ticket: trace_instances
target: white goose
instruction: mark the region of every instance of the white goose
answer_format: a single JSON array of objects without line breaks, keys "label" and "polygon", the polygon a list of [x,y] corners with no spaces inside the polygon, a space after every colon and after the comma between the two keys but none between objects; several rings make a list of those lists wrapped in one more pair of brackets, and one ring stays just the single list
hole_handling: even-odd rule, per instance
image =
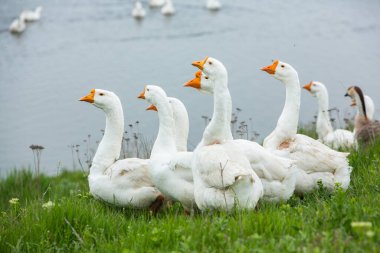
[{"label": "white goose", "polygon": [[207,0],[206,5],[207,9],[214,11],[215,11],[219,10],[222,6],[220,2],[218,1],[220,0]]},{"label": "white goose", "polygon": [[99,144],[97,151],[93,159],[88,178],[90,191],[93,196],[106,202],[120,206],[130,206],[136,208],[145,208],[149,207],[153,211],[157,211],[164,201],[164,197],[154,186],[148,172],[149,165],[148,160],[135,158],[130,158],[122,160],[118,160],[120,153],[124,129],[124,121],[123,110],[118,96],[109,91],[98,89],[93,89],[88,95],[81,98],[80,101],[85,101],[103,110],[106,116],[106,126],[103,138]]},{"label": "white goose", "polygon": [[141,3],[139,0],[137,0],[135,3],[135,5],[132,11],[132,16],[136,19],[143,19],[145,17],[146,13],[146,12]]},{"label": "white goose", "polygon": [[9,31],[12,33],[21,33],[25,30],[26,26],[25,19],[23,15],[20,15],[19,17],[12,22],[9,28]]},{"label": "white goose", "polygon": [[[160,87],[148,84],[138,98],[145,99],[155,107],[158,113],[159,119],[159,131],[152,150],[152,154],[150,158],[150,167],[149,171],[154,183],[157,187],[165,196],[182,203],[185,211],[189,212],[193,210],[195,206],[194,195],[194,190],[191,167],[170,166],[173,159],[177,159],[178,152],[176,147],[175,134],[176,133],[172,107],[169,102],[166,94]],[[152,107],[151,105],[148,109]]]},{"label": "white goose", "polygon": [[172,2],[172,0],[166,0],[164,5],[163,5],[161,9],[161,13],[166,16],[170,16],[175,14],[176,11],[175,10],[174,6]]},{"label": "white goose", "polygon": [[149,6],[154,8],[155,7],[160,7],[165,4],[165,0],[150,0],[149,2]]},{"label": "white goose", "polygon": [[30,22],[36,21],[40,19],[41,17],[42,7],[40,6],[36,8],[35,11],[27,10],[23,11],[21,14],[21,16],[23,16],[25,20],[25,21]]},{"label": "white goose", "polygon": [[[184,105],[179,99],[172,97],[168,97],[168,100],[172,108],[175,127],[175,136],[176,148],[178,152],[187,152],[187,144],[189,128],[189,122],[188,113],[185,106]],[[147,109],[148,110],[152,110],[157,111],[157,109],[154,105],[150,105]]]},{"label": "white goose", "polygon": [[[249,160],[242,154],[240,146],[233,142],[230,127],[230,117],[225,113],[231,105],[231,101],[228,88],[228,81],[227,72],[222,64],[218,65],[219,62],[215,61],[213,66],[206,65],[204,69],[205,62],[195,62],[194,65],[213,75],[218,77],[220,81],[214,88],[214,112],[211,120],[205,130],[201,141],[193,152],[192,166],[194,181],[194,192],[196,203],[201,210],[214,209],[219,209],[230,210],[234,207],[245,209],[253,209],[263,194],[263,188],[261,180],[251,168]],[[187,86],[190,86],[188,82]]]},{"label": "white goose", "polygon": [[352,86],[354,87],[349,87],[347,91],[346,96],[350,96],[352,100],[352,105],[357,106],[358,112],[355,118],[355,138],[359,147],[364,147],[374,142],[378,138],[380,137],[380,122],[371,120],[367,115],[367,110],[364,95],[360,87],[356,86]]},{"label": "white goose", "polygon": [[[257,143],[245,140],[232,140],[232,136],[230,128],[230,124],[226,124],[223,129],[228,134],[219,139],[217,134],[209,133],[206,129],[204,136],[208,138],[208,143],[219,143],[221,139],[238,145],[241,153],[249,160],[251,167],[260,178],[264,187],[264,194],[263,198],[272,201],[288,200],[294,192],[296,176],[296,169],[292,167],[293,161],[273,155],[272,153],[262,147]],[[186,83],[185,86],[196,88],[200,91],[214,95],[214,115],[224,114],[227,122],[231,122],[231,116],[232,104],[228,89],[218,96],[214,93],[215,87],[222,83],[227,81],[222,79],[227,77],[227,73],[223,64],[215,59],[207,57],[204,61],[192,63],[202,70],[206,63],[211,62],[214,68],[219,68],[220,74],[210,74],[206,75],[199,71],[196,73],[195,78]]]},{"label": "white goose", "polygon": [[325,145],[305,135],[297,134],[300,105],[300,96],[301,90],[298,75],[295,69],[289,64],[277,60],[271,65],[261,69],[268,73],[285,84],[286,90],[286,101],[281,115],[273,132],[265,138],[263,146],[278,153],[295,160],[298,168],[303,170],[309,175],[314,177],[315,180],[303,182],[297,179],[296,192],[302,192],[309,191],[317,186],[317,180],[321,179],[324,185],[331,191],[334,189],[334,184],[338,182],[343,189],[347,189],[350,182],[350,176],[352,168],[349,166],[347,158],[348,153],[344,153],[333,150]]},{"label": "white goose", "polygon": [[316,129],[318,136],[318,138],[321,142],[334,149],[345,148],[352,148],[354,145],[354,134],[347,130],[342,129],[338,129],[334,130],[331,124],[328,110],[329,108],[329,98],[327,89],[324,84],[315,81],[311,81],[310,83],[303,86],[304,89],[308,90],[311,94],[317,98],[318,102],[318,113],[316,125]]}]

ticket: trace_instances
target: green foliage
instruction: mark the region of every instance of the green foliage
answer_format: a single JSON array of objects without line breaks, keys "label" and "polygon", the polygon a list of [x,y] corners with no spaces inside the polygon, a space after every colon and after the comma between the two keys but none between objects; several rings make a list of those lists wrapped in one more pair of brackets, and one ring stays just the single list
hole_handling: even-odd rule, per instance
[{"label": "green foliage", "polygon": [[311,193],[305,194],[302,198],[295,196],[285,203],[275,203],[260,202],[255,211],[236,211],[229,214],[224,212],[204,213],[187,216],[179,204],[175,204],[157,215],[153,215],[147,211],[139,211],[126,208],[116,208],[96,200],[88,194],[87,176],[80,172],[65,172],[55,177],[39,176],[35,179],[30,172],[22,171],[12,173],[0,182],[0,252],[131,252],[380,252],[380,144],[364,151],[353,151],[350,156],[350,163],[354,169],[352,173],[350,188],[345,192],[338,187],[333,194],[329,194],[323,187]]}]

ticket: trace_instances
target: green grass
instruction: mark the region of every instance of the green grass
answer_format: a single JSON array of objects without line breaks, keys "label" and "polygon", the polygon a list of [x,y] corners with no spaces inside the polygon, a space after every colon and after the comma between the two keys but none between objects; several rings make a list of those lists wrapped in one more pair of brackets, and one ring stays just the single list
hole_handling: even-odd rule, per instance
[{"label": "green grass", "polygon": [[[338,190],[332,195],[327,194],[322,188],[301,198],[293,197],[286,203],[275,204],[260,202],[257,210],[249,212],[236,211],[231,214],[221,212],[197,214],[193,216],[187,216],[178,204],[157,215],[153,215],[146,211],[140,211],[111,207],[88,196],[87,176],[80,172],[65,172],[55,177],[40,176],[34,179],[31,173],[23,171],[13,173],[0,182],[0,252],[222,252],[380,252],[380,145],[364,151],[354,152],[350,155],[350,162],[354,169],[350,188],[345,192]],[[371,227],[358,228],[350,224],[356,221],[366,221],[371,223]],[[56,205],[50,209],[45,209],[41,206],[51,199]],[[8,202],[13,198],[19,198],[19,203],[13,205]]]}]

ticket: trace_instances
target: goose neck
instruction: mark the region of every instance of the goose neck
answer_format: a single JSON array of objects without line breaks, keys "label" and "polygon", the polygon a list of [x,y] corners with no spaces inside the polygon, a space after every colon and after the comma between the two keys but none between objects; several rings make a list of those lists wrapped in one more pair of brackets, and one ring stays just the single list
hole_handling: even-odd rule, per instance
[{"label": "goose neck", "polygon": [[282,132],[286,133],[286,138],[294,138],[297,132],[298,123],[299,119],[300,101],[300,95],[301,91],[298,77],[294,78],[287,79],[283,81],[286,87],[286,95],[285,104],[282,112],[277,124],[277,128]]},{"label": "goose neck", "polygon": [[222,143],[229,140],[233,139],[231,131],[231,120],[232,102],[230,93],[227,86],[227,78],[222,82],[225,82],[214,86],[214,109],[212,118],[205,130],[202,141],[203,145],[210,145],[216,143]]},{"label": "goose neck", "polygon": [[318,106],[318,113],[316,127],[317,133],[319,138],[322,139],[328,134],[334,131],[331,125],[329,113],[328,109],[329,105],[329,101],[327,92],[323,91],[319,91],[321,92],[317,94]]},{"label": "goose neck", "polygon": [[159,123],[159,129],[157,137],[152,149],[151,158],[164,154],[172,154],[176,152],[175,135],[175,126],[172,109],[166,98],[161,98],[156,105],[158,111]]},{"label": "goose neck", "polygon": [[106,125],[103,138],[99,144],[97,151],[93,159],[91,168],[90,169],[90,173],[102,173],[119,158],[124,129],[124,119],[122,107],[118,100],[113,107],[104,110],[106,117]]}]

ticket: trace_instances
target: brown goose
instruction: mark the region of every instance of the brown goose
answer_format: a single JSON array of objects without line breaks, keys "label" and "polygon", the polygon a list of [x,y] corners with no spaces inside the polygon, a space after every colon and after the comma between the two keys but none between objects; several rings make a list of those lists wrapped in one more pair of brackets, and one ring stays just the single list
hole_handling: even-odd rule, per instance
[{"label": "brown goose", "polygon": [[376,138],[380,138],[380,121],[370,120],[367,115],[367,110],[362,90],[357,86],[353,86],[348,88],[347,93],[344,95],[351,97],[352,102],[352,106],[358,106],[358,114],[355,119],[355,127],[356,131],[355,134],[355,138],[359,146],[365,147],[369,144],[374,142]]}]

